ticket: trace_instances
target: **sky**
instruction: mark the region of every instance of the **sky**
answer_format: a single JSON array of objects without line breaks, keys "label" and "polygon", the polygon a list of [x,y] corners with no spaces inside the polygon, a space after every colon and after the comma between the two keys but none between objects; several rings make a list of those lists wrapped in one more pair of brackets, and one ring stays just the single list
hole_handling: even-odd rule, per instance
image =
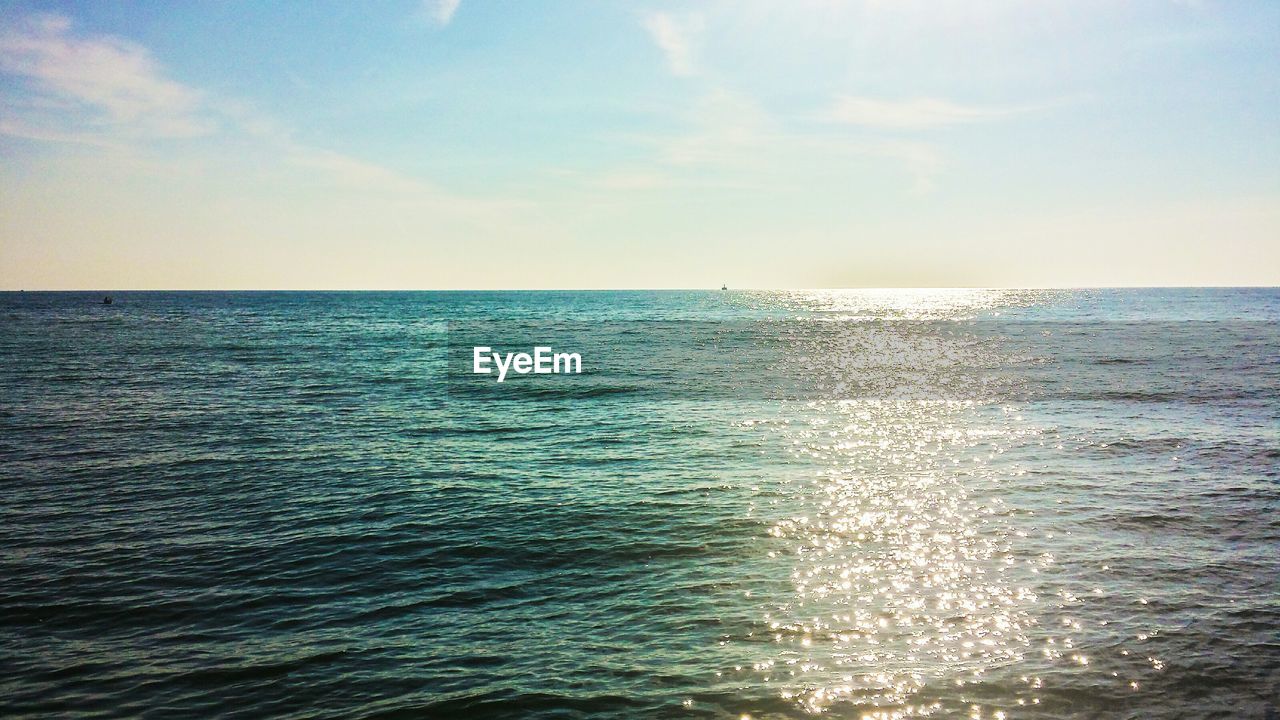
[{"label": "sky", "polygon": [[812,0],[671,2],[416,0],[155,3],[0,2],[0,289],[351,289],[821,287],[1018,287],[1280,285],[1280,2],[1198,0]]}]

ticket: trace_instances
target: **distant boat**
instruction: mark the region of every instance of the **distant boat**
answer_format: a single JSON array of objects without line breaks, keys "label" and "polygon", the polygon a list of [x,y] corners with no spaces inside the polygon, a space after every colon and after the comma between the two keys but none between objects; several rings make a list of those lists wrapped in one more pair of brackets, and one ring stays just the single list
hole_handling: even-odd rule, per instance
[{"label": "distant boat", "polygon": [[722,285],[721,290],[724,291],[728,289],[727,286],[728,285]]},{"label": "distant boat", "polygon": [[104,296],[103,301],[102,299],[102,304],[106,305],[110,305],[114,302],[113,301],[112,297],[108,295],[109,296]]}]

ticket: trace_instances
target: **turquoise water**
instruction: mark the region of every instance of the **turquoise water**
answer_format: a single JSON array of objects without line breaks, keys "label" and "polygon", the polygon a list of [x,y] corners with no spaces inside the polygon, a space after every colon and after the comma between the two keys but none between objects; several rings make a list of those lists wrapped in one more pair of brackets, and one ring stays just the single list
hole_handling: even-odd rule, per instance
[{"label": "turquoise water", "polygon": [[[1083,718],[1272,717],[1280,684],[1280,290],[1025,291],[329,293],[110,293],[0,293],[0,715],[20,717],[593,717]],[[480,343],[517,351],[544,343],[583,354],[582,375],[519,376],[502,383],[469,373],[470,348]]]}]

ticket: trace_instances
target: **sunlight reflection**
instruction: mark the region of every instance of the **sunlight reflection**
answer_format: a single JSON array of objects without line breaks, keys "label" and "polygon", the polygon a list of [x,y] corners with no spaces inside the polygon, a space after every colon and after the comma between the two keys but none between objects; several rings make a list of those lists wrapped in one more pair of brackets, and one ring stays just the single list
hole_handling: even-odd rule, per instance
[{"label": "sunlight reflection", "polygon": [[[1004,718],[1019,707],[1040,705],[1044,682],[1038,673],[1015,674],[1013,668],[1071,667],[1083,672],[1095,665],[1093,654],[1076,643],[1084,628],[1075,610],[1102,590],[1058,588],[1044,579],[1056,564],[1054,554],[1030,544],[1026,529],[1010,521],[1020,510],[1006,505],[1010,484],[1020,482],[1025,472],[1002,456],[1013,450],[1045,441],[1040,430],[1025,423],[1014,405],[1000,401],[1007,381],[989,370],[1009,363],[998,343],[953,323],[1019,304],[1018,291],[976,290],[779,291],[755,299],[760,306],[799,314],[802,327],[789,337],[791,369],[811,382],[816,400],[790,405],[786,420],[762,424],[807,472],[788,481],[778,506],[791,509],[768,527],[769,558],[789,558],[791,592],[761,610],[769,644],[747,671],[805,712],[822,713],[840,704],[852,705],[867,719],[910,718],[957,713],[956,698],[985,697],[987,703],[963,702],[968,717]],[[981,685],[1007,688],[993,703],[991,692],[967,693]],[[1116,683],[1138,684],[1113,670]]]}]

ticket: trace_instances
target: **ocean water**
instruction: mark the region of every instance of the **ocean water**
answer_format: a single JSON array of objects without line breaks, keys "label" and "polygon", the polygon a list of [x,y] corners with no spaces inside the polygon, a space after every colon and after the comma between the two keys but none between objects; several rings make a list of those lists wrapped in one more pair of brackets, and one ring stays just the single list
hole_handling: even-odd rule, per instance
[{"label": "ocean water", "polygon": [[[0,712],[5,717],[410,718],[1275,718],[1280,691],[1280,290],[1153,290],[1061,291],[305,293],[111,293],[2,293],[0,299]],[[520,351],[541,343],[583,355],[583,374],[511,376],[504,382],[469,372],[473,346]]]}]

